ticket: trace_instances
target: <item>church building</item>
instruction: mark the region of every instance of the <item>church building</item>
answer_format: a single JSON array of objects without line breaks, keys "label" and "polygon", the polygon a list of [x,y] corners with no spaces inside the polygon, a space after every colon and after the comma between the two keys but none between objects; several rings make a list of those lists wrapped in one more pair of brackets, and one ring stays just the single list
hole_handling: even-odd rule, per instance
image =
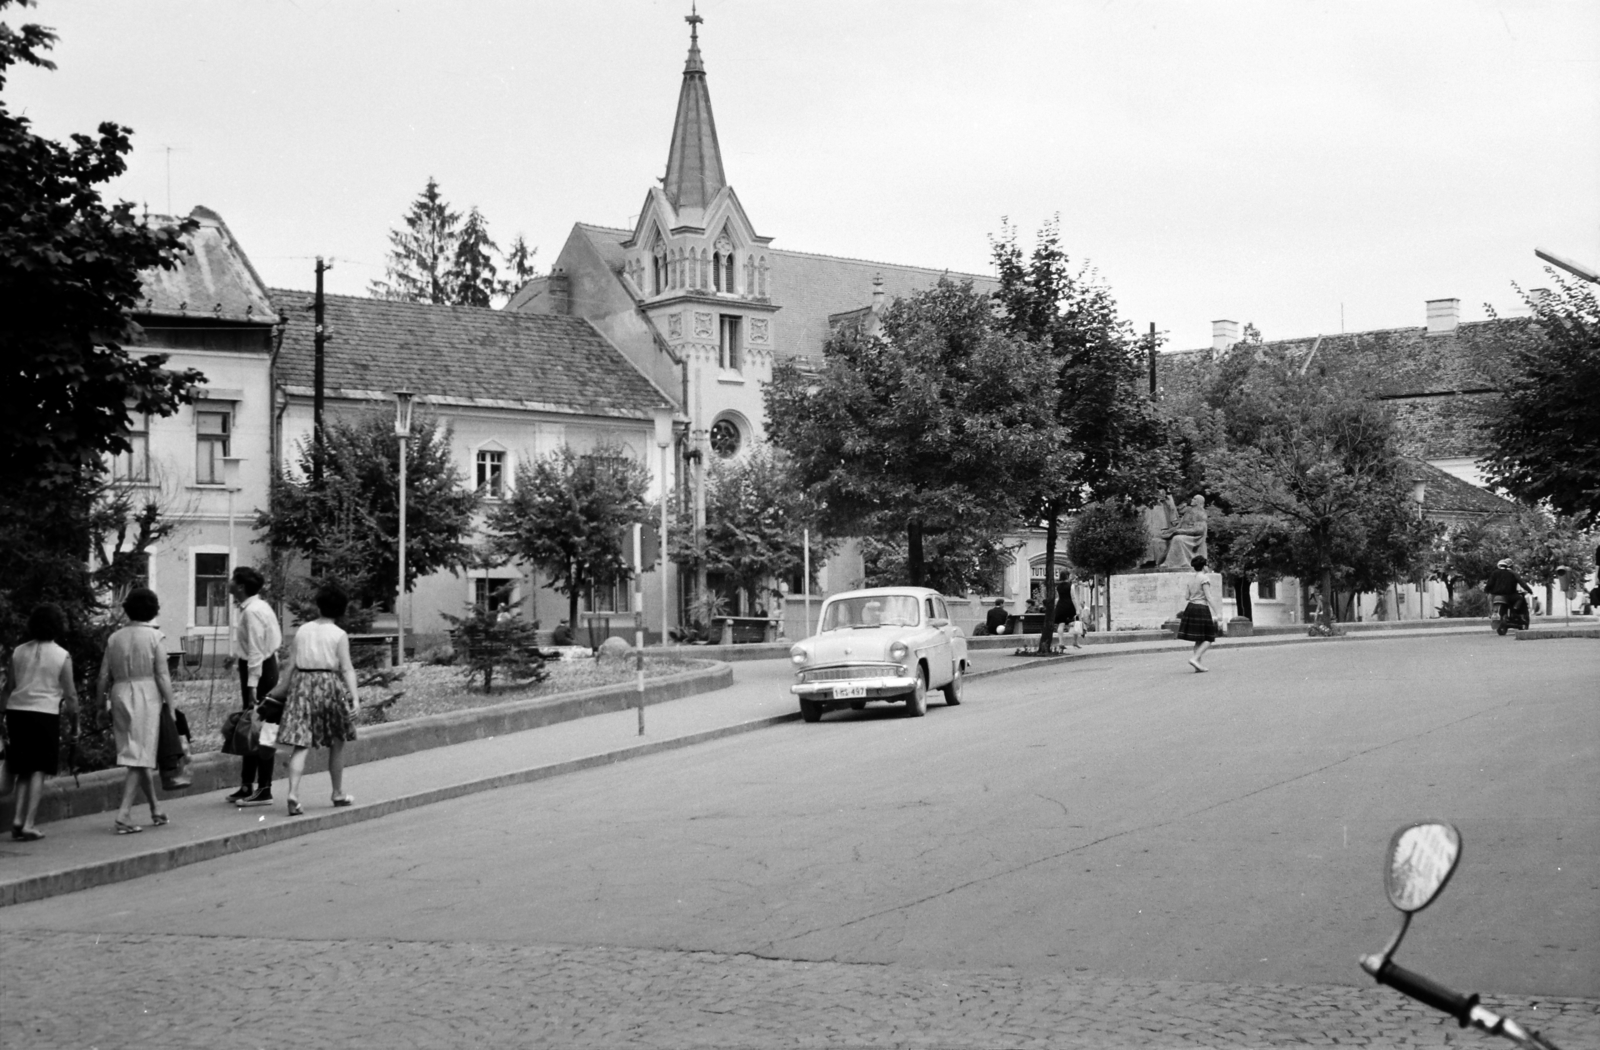
[{"label": "church building", "polygon": [[[508,303],[506,310],[582,316],[596,327],[642,373],[674,399],[689,428],[679,441],[678,456],[698,481],[708,456],[736,457],[765,438],[762,386],[770,380],[775,361],[820,358],[823,345],[838,325],[868,323],[894,299],[933,285],[944,275],[989,290],[997,285],[993,277],[792,251],[773,247],[774,237],[760,232],[725,175],[698,31],[702,18],[690,15],[691,36],[663,178],[646,190],[637,221],[629,228],[575,223],[548,276],[531,281]],[[826,592],[857,585],[859,560],[835,558],[820,580]]]}]

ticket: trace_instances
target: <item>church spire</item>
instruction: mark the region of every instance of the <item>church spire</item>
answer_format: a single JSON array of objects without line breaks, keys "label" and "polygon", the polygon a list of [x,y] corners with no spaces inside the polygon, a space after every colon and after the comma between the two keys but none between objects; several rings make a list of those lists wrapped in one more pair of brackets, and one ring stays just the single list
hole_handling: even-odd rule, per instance
[{"label": "church spire", "polygon": [[664,193],[675,209],[704,209],[726,184],[720,154],[704,67],[698,44],[698,25],[703,21],[692,4],[690,16],[685,19],[691,26],[691,43],[683,76],[664,183]]}]

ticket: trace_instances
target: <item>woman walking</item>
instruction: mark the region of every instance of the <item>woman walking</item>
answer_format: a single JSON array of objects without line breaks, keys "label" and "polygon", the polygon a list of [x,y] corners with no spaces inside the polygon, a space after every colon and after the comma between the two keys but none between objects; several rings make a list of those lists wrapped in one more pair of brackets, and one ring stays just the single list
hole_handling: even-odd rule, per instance
[{"label": "woman walking", "polygon": [[304,814],[297,798],[309,748],[328,747],[328,769],[332,786],[332,802],[335,807],[350,806],[355,799],[342,791],[344,742],[356,740],[355,715],[359,705],[358,683],[351,659],[348,634],[334,622],[346,612],[349,597],[338,585],[326,584],[315,595],[320,618],[297,628],[291,648],[288,671],[269,696],[285,700],[277,744],[293,747],[288,777],[287,810],[290,817]]},{"label": "woman walking", "polygon": [[9,745],[5,757],[8,775],[16,776],[12,840],[35,841],[46,837],[34,826],[45,777],[57,773],[61,717],[64,712],[76,728],[78,700],[74,682],[71,658],[59,642],[66,634],[66,620],[59,606],[45,602],[34,609],[27,624],[27,639],[13,650],[6,692],[0,695]]},{"label": "woman walking", "polygon": [[1188,662],[1198,674],[1210,669],[1203,665],[1202,658],[1215,642],[1221,617],[1220,608],[1213,616],[1214,602],[1209,590],[1210,582],[1204,571],[1208,560],[1203,556],[1195,556],[1190,563],[1194,573],[1187,582],[1186,604],[1179,618],[1178,638],[1195,642],[1194,651]]},{"label": "woman walking", "polygon": [[173,705],[173,694],[161,632],[152,625],[160,609],[158,597],[146,587],[132,589],[121,606],[131,622],[110,636],[101,665],[96,693],[112,715],[118,765],[126,770],[120,809],[113,825],[118,835],[142,832],[143,828],[132,821],[131,810],[136,790],[142,788],[149,805],[151,825],[167,825],[168,818],[159,807],[154,784],[162,706]]}]

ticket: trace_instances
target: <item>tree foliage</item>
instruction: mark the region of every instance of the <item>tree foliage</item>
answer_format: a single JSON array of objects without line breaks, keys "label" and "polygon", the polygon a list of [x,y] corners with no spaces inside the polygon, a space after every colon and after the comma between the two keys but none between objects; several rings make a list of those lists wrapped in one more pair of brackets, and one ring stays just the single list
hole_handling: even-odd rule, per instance
[{"label": "tree foliage", "polygon": [[[481,674],[485,693],[490,693],[497,670],[506,679],[538,682],[549,676],[537,646],[537,625],[523,620],[517,609],[507,606],[492,608],[490,603],[469,603],[464,615],[440,614],[450,623],[461,669],[468,682]],[[513,585],[507,584],[498,598],[507,598]]]},{"label": "tree foliage", "polygon": [[[813,524],[811,510],[782,456],[760,445],[740,458],[714,460],[706,475],[705,526],[699,542],[695,542],[692,511],[683,510],[669,538],[674,561],[693,569],[702,567],[709,573],[720,575],[757,600],[766,582],[800,574],[805,563],[804,530]],[[811,539],[813,560],[820,564],[835,546],[814,530]]]},{"label": "tree foliage", "polygon": [[1522,293],[1533,315],[1531,325],[1524,321],[1493,319],[1489,343],[1495,352],[1485,363],[1505,393],[1485,409],[1485,428],[1492,448],[1483,461],[1487,479],[1525,504],[1545,504],[1585,529],[1600,525],[1600,395],[1600,308],[1592,285],[1567,280],[1551,270],[1556,291]]},{"label": "tree foliage", "polygon": [[771,442],[790,455],[799,484],[816,504],[820,523],[829,534],[905,539],[909,583],[920,584],[926,580],[925,537],[957,529],[998,537],[1021,520],[1032,475],[1046,461],[1046,450],[1062,440],[1046,393],[1030,372],[1032,356],[1026,343],[998,329],[990,299],[970,286],[943,279],[934,287],[894,301],[884,315],[880,335],[845,329],[826,342],[819,372],[812,373],[791,362],[778,365],[764,394]]},{"label": "tree foliage", "polygon": [[1396,447],[1393,422],[1381,408],[1325,377],[1313,379],[1280,372],[1255,388],[1260,399],[1248,401],[1248,420],[1233,433],[1248,436],[1247,444],[1235,439],[1206,458],[1207,476],[1237,512],[1263,516],[1245,541],[1256,553],[1256,566],[1276,574],[1321,581],[1330,613],[1333,587],[1359,592],[1380,589],[1395,579],[1415,574],[1432,544],[1439,527],[1420,518]]},{"label": "tree foliage", "polygon": [[[319,490],[311,480],[314,450],[308,440],[295,447],[299,476],[286,472],[273,480],[271,509],[257,511],[255,527],[274,551],[294,551],[309,561],[317,577],[336,579],[368,610],[389,604],[398,592],[399,446],[389,413],[371,412],[347,419],[337,419],[326,424],[324,483]],[[450,456],[451,431],[426,414],[417,413],[407,453],[406,546],[406,589],[410,589],[418,578],[443,569],[456,570],[468,564],[474,554],[467,542],[480,496],[468,488]]]},{"label": "tree foliage", "polygon": [[580,597],[592,587],[631,577],[631,542],[624,542],[630,526],[650,520],[646,496],[650,479],[649,470],[619,445],[600,445],[591,454],[580,454],[567,444],[548,454],[518,466],[516,484],[505,500],[489,512],[487,523],[491,549],[498,558],[518,559],[546,573],[550,585],[569,598],[569,623],[577,627]]},{"label": "tree foliage", "polygon": [[[1017,547],[991,532],[957,527],[924,537],[924,585],[951,595],[974,593],[998,593],[1006,570],[1012,563]],[[907,551],[904,538],[880,539],[870,537],[862,541],[864,584],[869,587],[903,585],[909,580]]]},{"label": "tree foliage", "polygon": [[[1142,516],[1133,505],[1125,501],[1103,501],[1089,505],[1076,515],[1068,537],[1067,554],[1074,566],[1080,571],[1106,578],[1109,598],[1109,577],[1138,565],[1148,544],[1148,536]],[[1053,610],[1045,617],[1048,622],[1053,616]],[[1108,625],[1110,609],[1107,601]]]},{"label": "tree foliage", "polygon": [[[489,233],[488,221],[476,206],[470,206],[465,217],[446,201],[436,180],[431,176],[404,216],[402,227],[390,230],[390,249],[384,279],[370,282],[369,293],[376,298],[414,302],[488,307],[511,294],[533,275],[532,262],[536,249],[529,248],[521,235],[516,236],[509,251],[503,255]],[[502,265],[512,274],[511,280],[497,277]]]},{"label": "tree foliage", "polygon": [[[128,451],[132,413],[171,414],[193,398],[201,372],[166,370],[164,356],[130,353],[141,332],[130,316],[141,295],[140,270],[174,266],[193,223],[154,227],[138,220],[128,202],[105,204],[100,189],[125,170],[132,130],[114,123],[101,123],[94,135],[74,134],[69,145],[35,135],[27,118],[13,113],[0,97],[0,319],[0,357],[8,370],[0,391],[0,645],[15,642],[33,605],[55,601],[67,612],[72,634],[67,641],[81,670],[92,673],[98,649],[83,632],[98,600],[84,559],[91,545],[90,514],[109,455]],[[57,37],[43,26],[0,24],[0,92],[16,64],[54,69],[46,55]]]},{"label": "tree foliage", "polygon": [[1025,255],[1012,226],[991,247],[1001,285],[995,294],[1004,330],[1030,342],[1036,354],[1029,371],[1047,392],[1053,421],[1060,427],[1061,439],[1047,446],[1029,490],[1029,517],[1046,523],[1046,628],[1040,640],[1041,652],[1052,646],[1056,571],[1054,556],[1059,519],[1095,501],[1124,498],[1150,505],[1176,475],[1165,423],[1141,385],[1150,342],[1137,336],[1120,316],[1110,289],[1087,266],[1074,269],[1060,243],[1058,218],[1041,227],[1031,253]]}]

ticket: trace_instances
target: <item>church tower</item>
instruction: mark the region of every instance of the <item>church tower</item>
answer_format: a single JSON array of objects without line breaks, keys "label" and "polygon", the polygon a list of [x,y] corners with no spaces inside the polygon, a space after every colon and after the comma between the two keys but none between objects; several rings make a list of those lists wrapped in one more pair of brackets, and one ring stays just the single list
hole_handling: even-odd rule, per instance
[{"label": "church tower", "polygon": [[623,275],[659,337],[688,365],[688,403],[684,407],[697,445],[714,455],[733,456],[763,436],[761,388],[770,379],[773,360],[772,293],[768,246],[772,238],[758,236],[725,176],[698,35],[702,18],[696,12],[685,18],[691,27],[691,39],[680,91],[665,174],[649,191],[631,236],[621,244],[624,254]]}]

